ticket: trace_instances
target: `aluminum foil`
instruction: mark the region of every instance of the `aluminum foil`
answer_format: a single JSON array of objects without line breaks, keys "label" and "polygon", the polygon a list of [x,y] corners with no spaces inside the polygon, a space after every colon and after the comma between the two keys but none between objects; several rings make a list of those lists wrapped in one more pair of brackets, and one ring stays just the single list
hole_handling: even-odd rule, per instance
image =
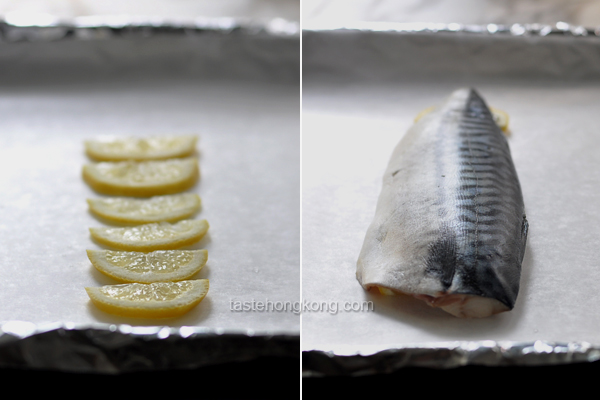
[{"label": "aluminum foil", "polygon": [[127,17],[80,17],[66,21],[51,19],[42,22],[36,21],[20,20],[18,24],[0,20],[0,44],[3,48],[0,58],[3,64],[1,81],[5,83],[13,80],[13,75],[19,80],[24,80],[23,74],[48,79],[50,75],[65,75],[62,71],[71,70],[69,78],[73,82],[80,78],[121,74],[126,68],[139,67],[137,75],[152,74],[171,68],[178,68],[180,73],[203,74],[207,77],[232,77],[269,81],[285,81],[298,84],[300,79],[299,58],[300,31],[297,23],[279,19],[261,23],[253,21],[228,18],[198,18],[187,20],[144,19]]},{"label": "aluminum foil", "polygon": [[[297,24],[279,20],[264,24],[228,19],[197,19],[190,21],[79,18],[72,21],[0,23],[2,107],[4,115],[1,139],[5,174],[0,175],[2,220],[1,227],[0,270],[3,277],[0,306],[0,368],[55,370],[106,374],[198,367],[271,357],[300,359],[299,316],[291,313],[229,312],[229,300],[245,301],[250,292],[260,300],[299,301],[299,138],[299,79],[300,39]],[[212,232],[199,245],[211,247],[206,271],[211,277],[211,295],[180,320],[133,322],[104,315],[87,306],[83,285],[110,284],[91,270],[84,249],[95,245],[87,236],[87,228],[99,223],[86,212],[85,197],[96,195],[81,181],[80,172],[84,162],[83,140],[99,135],[157,135],[181,131],[198,133],[201,179],[198,190],[204,202],[200,216],[210,220]],[[230,275],[218,290],[218,276]]]},{"label": "aluminum foil", "polygon": [[556,26],[524,25],[500,26],[496,25],[478,26],[466,26],[458,24],[435,25],[429,24],[374,24],[366,23],[335,29],[324,28],[303,30],[303,76],[313,82],[321,76],[325,81],[348,79],[357,80],[399,81],[406,77],[433,80],[447,80],[453,77],[476,79],[482,77],[488,80],[523,78],[539,80],[596,79],[600,76],[598,48],[598,37],[600,30],[584,29],[563,23]]},{"label": "aluminum foil", "polygon": [[600,36],[600,27],[592,28],[577,25],[573,25],[565,22],[559,22],[554,25],[542,24],[521,24],[517,23],[508,25],[490,23],[486,25],[476,25],[453,23],[429,23],[425,22],[419,23],[372,22],[357,22],[349,24],[339,25],[328,25],[320,22],[309,25],[303,27],[305,31],[357,30],[367,32],[382,32],[386,31],[390,32],[411,33],[425,32],[432,33],[443,33],[454,32],[458,33],[493,34],[506,34],[516,36],[544,36],[551,35],[574,36]]},{"label": "aluminum foil", "polygon": [[[303,315],[302,347],[304,376],[361,375],[392,372],[407,367],[451,368],[469,365],[501,366],[552,365],[597,361],[600,340],[595,295],[600,289],[596,283],[600,269],[594,252],[600,214],[597,208],[600,166],[596,160],[600,139],[594,128],[600,75],[598,31],[560,23],[555,26],[515,25],[509,27],[420,24],[366,24],[339,27],[316,27],[303,31],[303,299],[310,307]],[[381,188],[381,178],[392,150],[419,112],[439,102],[457,87],[474,85],[491,106],[507,111],[510,117],[509,143],[525,195],[525,205],[531,228],[523,269],[521,293],[515,310],[484,320],[459,320],[409,298],[385,298],[364,292],[355,278],[356,261]],[[371,305],[343,311],[343,304]],[[559,193],[571,193],[568,199]]]},{"label": "aluminum foil", "polygon": [[593,362],[600,360],[600,346],[584,342],[558,343],[538,341],[524,343],[495,341],[491,340],[476,342],[455,342],[422,344],[389,349],[374,353],[348,355],[341,351],[305,351],[302,358],[303,376],[308,378],[313,377],[342,376],[362,376],[392,373],[407,367],[444,369],[468,366],[505,367],[516,366],[546,366]]},{"label": "aluminum foil", "polygon": [[193,327],[179,327],[157,326],[139,327],[122,324],[80,325],[69,323],[37,324],[21,321],[9,321],[0,325],[0,364],[1,368],[25,369],[58,370],[65,372],[112,374],[132,372],[158,371],[178,369],[192,369],[215,365],[240,362],[266,357],[297,358],[299,353],[299,336],[280,334],[254,334],[250,331],[231,332]]},{"label": "aluminum foil", "polygon": [[220,34],[256,35],[261,34],[286,37],[297,37],[299,33],[299,27],[297,23],[279,19],[275,19],[262,24],[253,21],[230,18],[195,18],[188,20],[179,20],[175,21],[161,18],[137,18],[128,16],[104,17],[87,16],[83,17],[78,17],[65,21],[50,16],[41,21],[34,17],[30,19],[21,19],[17,21],[0,21],[0,31],[2,40],[7,42],[30,41],[53,41],[67,39],[83,40],[104,39],[117,37],[136,36],[150,37],[154,35],[167,34],[191,35],[212,32]]}]

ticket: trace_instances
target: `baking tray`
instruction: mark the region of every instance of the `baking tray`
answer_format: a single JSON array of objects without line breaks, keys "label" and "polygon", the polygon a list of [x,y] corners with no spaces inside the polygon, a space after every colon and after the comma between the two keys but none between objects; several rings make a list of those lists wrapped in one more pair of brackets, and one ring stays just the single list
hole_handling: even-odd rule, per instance
[{"label": "baking tray", "polygon": [[[566,26],[473,26],[425,24],[358,24],[354,26],[304,29],[303,33],[302,236],[302,282],[303,310],[302,329],[303,373],[305,377],[356,376],[396,372],[410,366],[443,369],[465,366],[532,366],[567,365],[596,362],[600,354],[600,321],[597,303],[600,290],[600,263],[596,255],[600,223],[600,165],[597,157],[600,141],[596,123],[600,90],[600,39],[595,30]],[[356,263],[368,225],[373,217],[383,174],[392,151],[420,111],[443,101],[454,89],[466,86],[475,87],[491,106],[507,111],[510,117],[508,140],[521,183],[530,230],[523,266],[520,293],[514,310],[490,318],[469,320],[459,319],[411,298],[382,296],[365,292],[355,278]]]},{"label": "baking tray", "polygon": [[[0,24],[0,108],[3,114],[0,131],[0,244],[0,368],[107,374],[194,368],[272,357],[278,359],[299,358],[300,315],[297,309],[300,298],[300,154],[299,81],[300,37],[297,25],[280,20],[260,25],[227,19],[200,19],[178,22],[154,20],[103,20],[85,18],[39,26]],[[103,136],[150,136],[168,134],[198,134],[197,154],[201,173],[200,183],[191,190],[202,197],[202,210],[195,218],[207,219],[211,226],[208,235],[192,248],[208,248],[209,261],[197,277],[211,280],[210,292],[201,304],[180,319],[146,320],[118,318],[98,311],[90,302],[83,287],[117,283],[97,273],[87,259],[85,249],[102,248],[89,238],[89,227],[106,225],[88,213],[86,198],[99,197],[81,180],[81,169],[88,160],[84,153],[83,140]],[[234,304],[245,304],[242,311]]]}]

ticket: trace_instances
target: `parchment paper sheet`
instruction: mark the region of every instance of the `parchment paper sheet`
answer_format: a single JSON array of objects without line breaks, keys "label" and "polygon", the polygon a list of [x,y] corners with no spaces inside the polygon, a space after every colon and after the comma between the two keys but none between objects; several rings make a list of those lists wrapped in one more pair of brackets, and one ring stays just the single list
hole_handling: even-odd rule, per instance
[{"label": "parchment paper sheet", "polygon": [[[600,262],[597,255],[600,220],[600,137],[598,126],[600,89],[595,61],[597,52],[580,52],[580,46],[599,46],[597,41],[576,42],[578,38],[497,38],[486,35],[448,36],[444,39],[426,34],[404,34],[357,32],[304,32],[303,127],[303,303],[302,348],[305,352],[320,351],[334,359],[357,354],[367,356],[391,349],[453,348],[453,343],[472,343],[472,351],[480,350],[481,343],[532,343],[536,342],[600,344],[599,298],[600,294]],[[392,151],[419,111],[442,102],[456,87],[474,86],[490,105],[510,114],[509,144],[522,187],[530,230],[522,272],[520,293],[514,310],[490,318],[470,320],[459,319],[411,298],[389,297],[364,292],[355,277],[356,262],[380,192],[382,176]],[[360,367],[348,365],[346,371],[369,371],[368,358],[359,360]],[[444,366],[448,359],[428,359],[430,366]],[[501,354],[489,364],[501,364]],[[367,301],[371,308],[357,312]],[[509,362],[519,364],[519,354]],[[535,362],[544,364],[550,360],[542,358]],[[336,54],[327,61],[327,52]],[[342,310],[348,304],[354,311]]]}]

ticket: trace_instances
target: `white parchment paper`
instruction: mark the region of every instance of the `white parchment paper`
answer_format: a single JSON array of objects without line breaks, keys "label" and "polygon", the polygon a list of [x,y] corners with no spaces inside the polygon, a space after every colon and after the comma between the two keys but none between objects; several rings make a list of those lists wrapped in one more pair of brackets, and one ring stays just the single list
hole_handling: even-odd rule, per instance
[{"label": "white parchment paper", "polygon": [[[262,332],[298,334],[300,317],[295,312],[251,309],[238,312],[232,310],[232,302],[299,302],[299,207],[299,86],[295,82],[268,78],[278,74],[277,70],[260,72],[261,63],[255,60],[269,57],[269,50],[249,63],[244,56],[234,60],[226,56],[224,48],[213,42],[213,50],[220,54],[229,72],[217,78],[202,74],[206,61],[189,40],[176,38],[157,48],[169,48],[173,55],[188,61],[185,65],[155,55],[151,40],[84,43],[80,53],[72,52],[65,56],[63,64],[68,67],[70,59],[82,58],[84,66],[93,70],[88,78],[75,66],[62,72],[56,65],[49,76],[45,78],[42,58],[32,67],[26,60],[42,55],[24,50],[14,43],[7,53],[24,53],[8,66],[20,65],[39,74],[13,74],[18,80],[3,80],[0,95],[0,245],[0,321],[59,322],[206,327],[224,332]],[[193,218],[207,219],[211,226],[206,237],[192,248],[207,248],[209,255],[208,263],[195,278],[209,278],[210,292],[200,305],[181,318],[166,320],[143,320],[119,318],[99,311],[90,302],[83,287],[118,283],[96,272],[88,260],[85,249],[101,248],[90,239],[88,227],[104,225],[88,212],[86,198],[98,196],[81,179],[81,169],[88,160],[84,153],[83,140],[100,136],[150,136],[164,134],[197,134],[201,181],[191,190],[202,197],[202,211]],[[67,43],[33,44],[59,60],[61,48],[75,46]],[[241,78],[230,71],[243,70],[246,61],[261,79]],[[144,75],[144,56],[153,72]],[[145,54],[136,59],[131,51]],[[278,65],[275,57],[270,67]],[[238,53],[253,54],[253,50]]]}]

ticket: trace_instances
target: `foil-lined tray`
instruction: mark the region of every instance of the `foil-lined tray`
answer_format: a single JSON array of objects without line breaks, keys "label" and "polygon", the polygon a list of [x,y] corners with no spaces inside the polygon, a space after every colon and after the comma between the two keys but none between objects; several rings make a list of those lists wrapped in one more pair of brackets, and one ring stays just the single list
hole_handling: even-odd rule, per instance
[{"label": "foil-lined tray", "polygon": [[71,38],[79,40],[104,39],[131,35],[148,37],[154,35],[168,33],[186,35],[195,35],[209,32],[230,35],[234,32],[241,35],[256,35],[262,33],[268,35],[286,37],[299,37],[299,23],[280,19],[274,19],[266,23],[232,18],[208,18],[198,17],[185,20],[173,20],[157,17],[153,18],[129,16],[81,16],[66,20],[50,16],[38,17],[34,15],[30,19],[22,18],[17,21],[0,21],[0,31],[2,40],[7,42],[30,41],[53,41]]},{"label": "foil-lined tray", "polygon": [[[0,23],[0,80],[3,118],[0,139],[1,162],[0,244],[0,367],[108,374],[201,367],[272,357],[300,359],[300,318],[297,313],[281,311],[234,311],[229,301],[299,302],[299,83],[300,37],[297,24],[279,20],[263,23],[226,19],[197,19],[186,21],[80,18],[68,21],[7,21]],[[89,303],[83,287],[115,283],[93,272],[84,250],[98,245],[89,238],[88,228],[103,224],[88,212],[85,198],[97,196],[81,179],[81,167],[87,162],[82,141],[99,136],[138,136],[197,133],[201,180],[193,190],[202,197],[203,207],[197,218],[206,218],[212,226],[208,234],[196,247],[209,249],[209,260],[201,275],[211,280],[211,291],[200,305],[178,320],[142,321],[113,317],[95,310]]]},{"label": "foil-lined tray", "polygon": [[[396,372],[406,367],[451,368],[465,366],[541,366],[592,362],[598,359],[600,323],[595,299],[599,290],[600,266],[595,255],[600,217],[599,201],[600,167],[596,156],[600,143],[595,127],[596,99],[600,94],[599,41],[597,29],[586,29],[562,23],[552,26],[530,25],[497,26],[466,26],[458,24],[405,24],[367,23],[336,27],[310,27],[303,31],[303,298],[302,360],[304,377],[355,376]],[[519,297],[515,310],[482,320],[460,320],[410,298],[381,296],[363,291],[355,277],[356,261],[381,188],[381,178],[393,149],[419,112],[442,101],[456,88],[466,86],[475,87],[491,106],[507,112],[510,117],[508,140],[523,189],[530,228]]]}]

